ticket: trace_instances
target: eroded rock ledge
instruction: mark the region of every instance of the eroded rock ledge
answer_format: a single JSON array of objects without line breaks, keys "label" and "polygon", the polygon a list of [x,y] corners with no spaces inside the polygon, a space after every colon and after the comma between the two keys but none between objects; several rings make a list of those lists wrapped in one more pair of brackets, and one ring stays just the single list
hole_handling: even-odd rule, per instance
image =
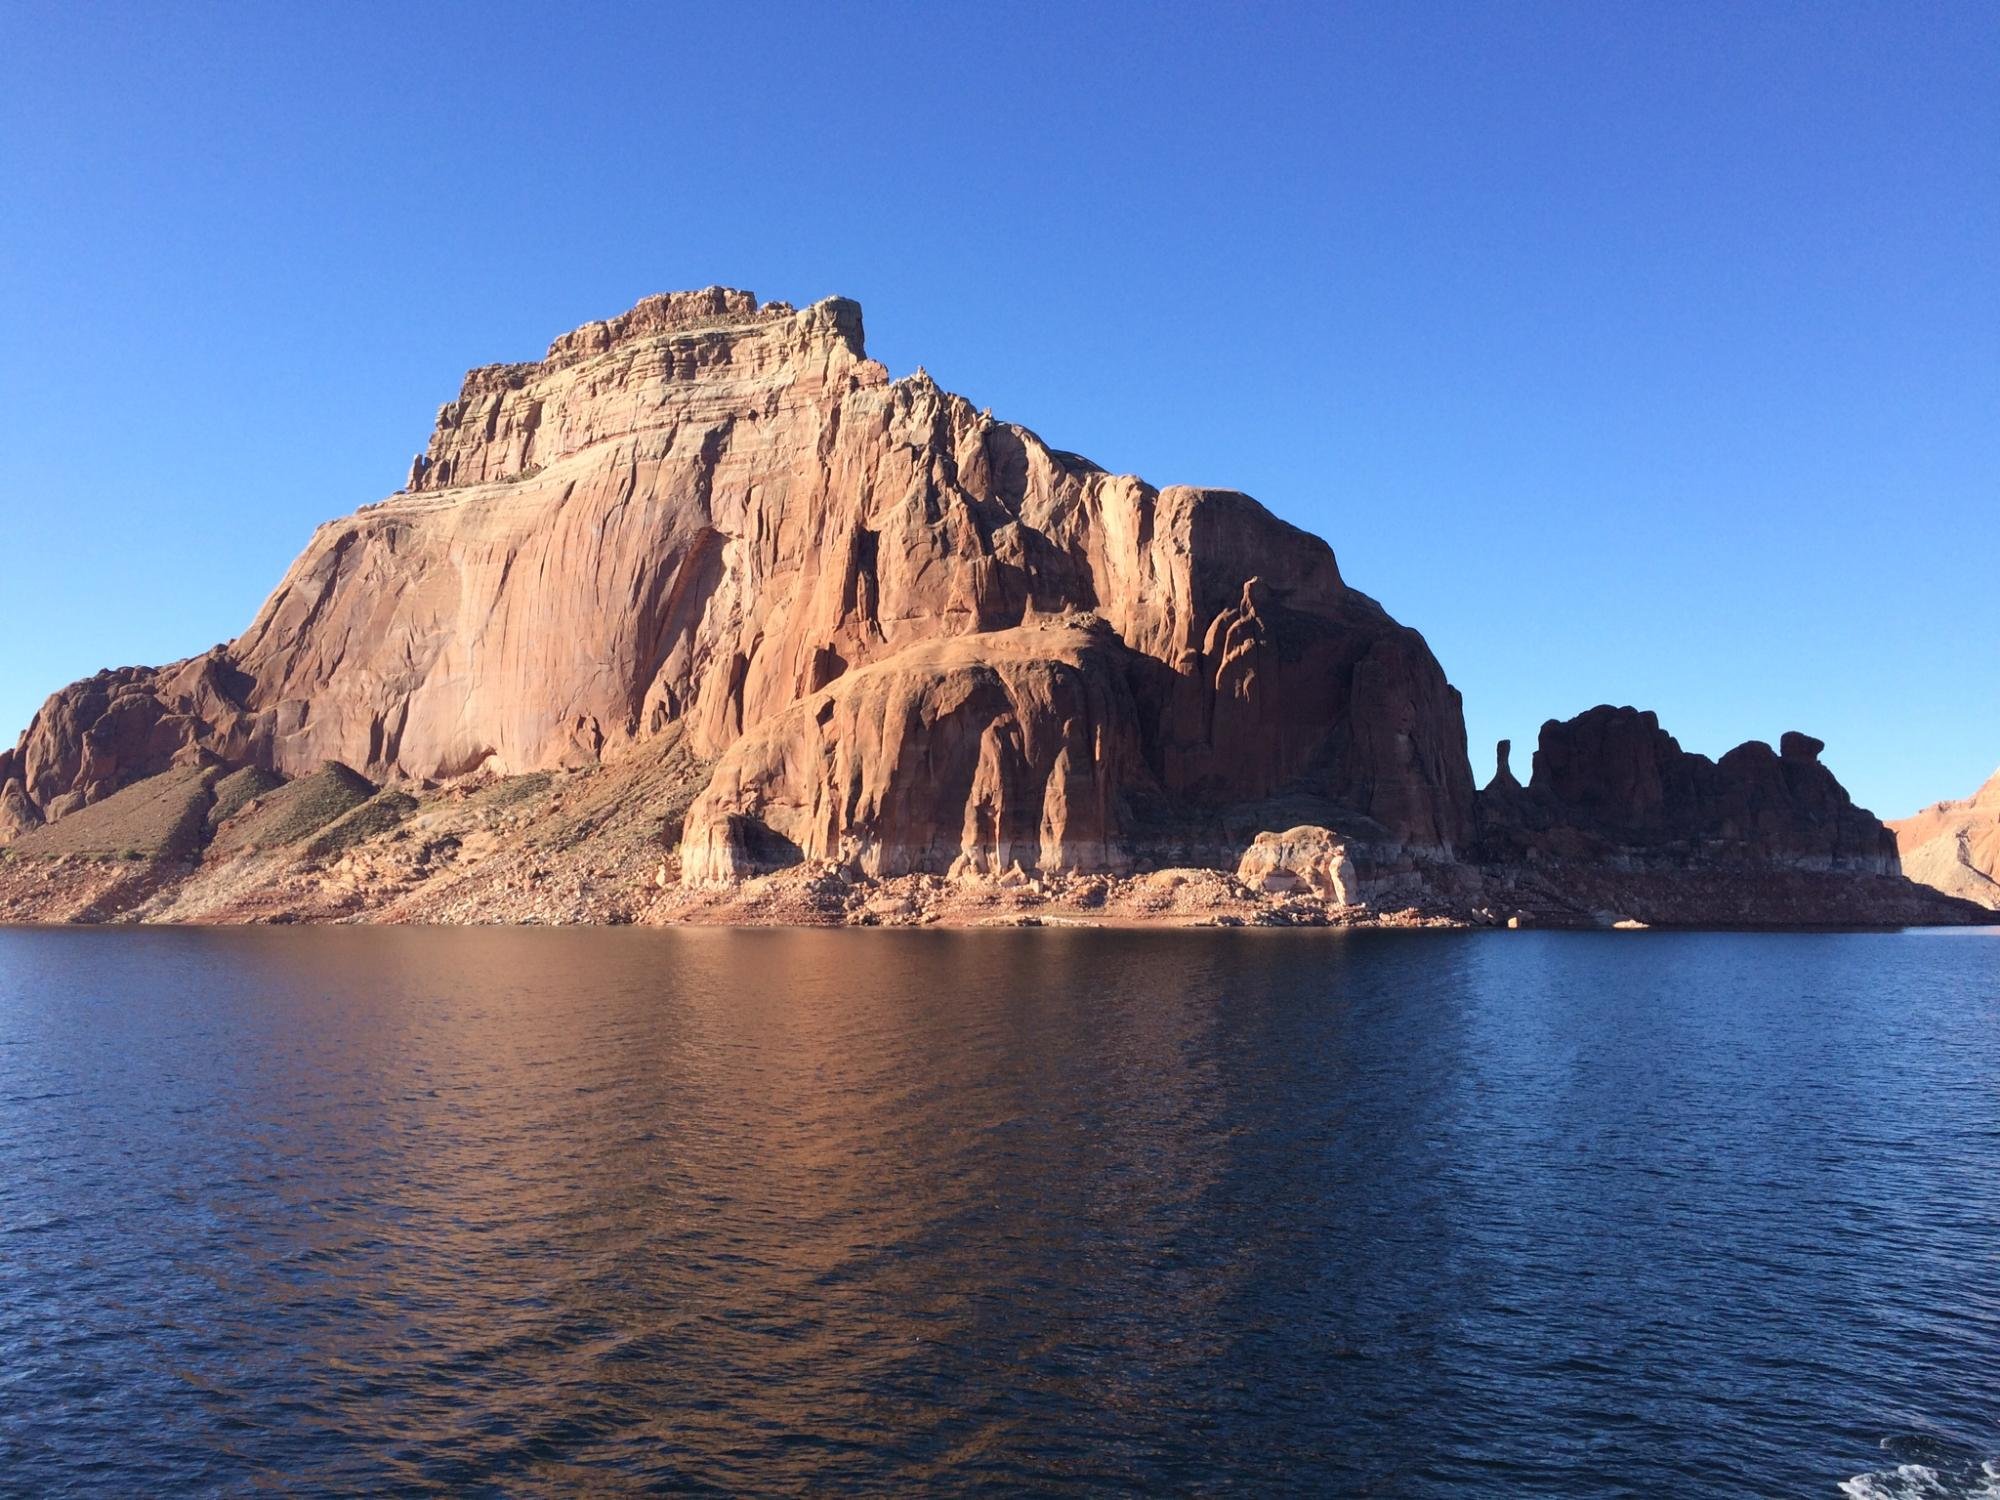
[{"label": "eroded rock ledge", "polygon": [[[1412,908],[1438,921],[1599,920],[1606,901],[1704,920],[1899,920],[1906,891],[1882,826],[1850,804],[1803,735],[1708,762],[1683,755],[1647,716],[1605,709],[1545,730],[1533,780],[1473,790],[1458,696],[1421,637],[1345,582],[1329,547],[1240,494],[1114,476],[916,375],[897,380],[865,354],[860,307],[837,297],[802,308],[714,287],[660,296],[554,340],[543,360],[475,368],[439,418],[405,490],[320,528],[241,637],[184,663],[107,672],[54,694],[0,765],[0,916],[212,920],[752,920],[760,903],[798,920],[965,920],[988,905],[1210,920],[1361,921]],[[345,802],[338,822],[302,830],[312,810]]]}]

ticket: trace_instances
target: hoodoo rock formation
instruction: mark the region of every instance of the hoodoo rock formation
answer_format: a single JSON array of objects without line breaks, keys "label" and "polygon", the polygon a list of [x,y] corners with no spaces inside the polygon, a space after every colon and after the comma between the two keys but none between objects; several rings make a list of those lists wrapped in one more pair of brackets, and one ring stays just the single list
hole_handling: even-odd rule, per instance
[{"label": "hoodoo rock formation", "polygon": [[1529,910],[1591,908],[1663,923],[1721,924],[1804,921],[1853,923],[1919,921],[1936,905],[1900,876],[1894,837],[1871,813],[1857,807],[1820,758],[1824,743],[1798,731],[1782,734],[1778,749],[1752,740],[1713,760],[1684,750],[1651,712],[1603,705],[1570,719],[1544,723],[1526,787],[1512,775],[1504,741],[1495,778],[1480,795],[1481,841],[1476,853],[1498,900],[1510,895]]},{"label": "hoodoo rock formation", "polygon": [[1996,772],[1971,798],[1936,803],[1911,817],[1889,824],[1900,850],[1903,870],[1911,878],[1949,895],[2000,911],[2000,772]]},{"label": "hoodoo rock formation", "polygon": [[1092,906],[1136,891],[1137,912],[1218,910],[1256,896],[1346,909],[1358,895],[1472,911],[1495,869],[1535,862],[1549,902],[1559,864],[1710,858],[1733,846],[1830,874],[1894,868],[1881,825],[1853,809],[1804,736],[1708,762],[1681,755],[1648,716],[1593,715],[1545,730],[1531,787],[1503,779],[1475,798],[1458,697],[1422,638],[1346,583],[1328,546],[1233,491],[1154,486],[1100,469],[916,375],[897,380],[864,353],[860,307],[837,297],[803,308],[713,288],[659,296],[555,340],[542,360],[473,369],[395,496],[321,527],[240,638],[170,667],[110,671],[55,693],[0,765],[0,916],[676,919],[773,879],[813,910],[876,919],[869,882],[989,887]]},{"label": "hoodoo rock formation", "polygon": [[1715,761],[1683,750],[1652,713],[1606,705],[1542,728],[1527,788],[1514,781],[1502,753],[1499,772],[1481,799],[1489,856],[1506,864],[1534,851],[1546,856],[1602,862],[1664,862],[1675,868],[1716,861],[1834,872],[1893,875],[1897,872],[1895,838],[1870,814],[1858,808],[1819,758],[1824,743],[1796,731],[1783,734],[1777,752],[1764,742],[1746,742]]}]

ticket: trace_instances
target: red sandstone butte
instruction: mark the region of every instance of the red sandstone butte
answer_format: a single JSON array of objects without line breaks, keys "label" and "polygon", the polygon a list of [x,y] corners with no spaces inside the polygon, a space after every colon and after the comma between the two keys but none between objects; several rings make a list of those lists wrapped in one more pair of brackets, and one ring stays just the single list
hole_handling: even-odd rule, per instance
[{"label": "red sandstone butte", "polygon": [[15,751],[0,817],[16,828],[81,809],[197,748],[294,777],[336,760],[381,783],[504,774],[641,757],[669,737],[715,770],[687,818],[687,879],[735,879],[761,860],[748,846],[851,861],[870,874],[959,869],[1120,870],[1209,809],[1299,791],[1395,840],[1449,851],[1470,836],[1473,800],[1458,697],[1421,637],[1344,582],[1330,548],[1241,495],[1114,476],[916,375],[896,381],[864,352],[860,307],[832,298],[801,310],[717,288],[662,296],[555,340],[543,361],[474,369],[439,421],[406,491],[321,528],[240,638],[190,662],[91,678],[52,697]]}]

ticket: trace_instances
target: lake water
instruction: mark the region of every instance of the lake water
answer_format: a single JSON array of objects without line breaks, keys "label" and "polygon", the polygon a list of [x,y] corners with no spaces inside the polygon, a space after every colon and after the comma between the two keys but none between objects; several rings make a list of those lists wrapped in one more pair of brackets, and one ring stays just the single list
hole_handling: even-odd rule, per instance
[{"label": "lake water", "polygon": [[1995,1495],[2000,1441],[2000,936],[1981,934],[827,932],[277,929],[0,932],[0,1488],[12,1493],[371,1492],[1219,1491],[1377,1495]]}]

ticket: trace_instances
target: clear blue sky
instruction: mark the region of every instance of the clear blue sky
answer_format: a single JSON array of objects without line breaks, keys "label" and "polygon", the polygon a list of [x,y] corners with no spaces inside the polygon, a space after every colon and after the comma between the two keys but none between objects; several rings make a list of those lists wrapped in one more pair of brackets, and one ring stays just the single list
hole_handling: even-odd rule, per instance
[{"label": "clear blue sky", "polygon": [[1861,801],[1887,817],[1972,788],[2000,761],[2000,7],[1976,4],[1094,6],[101,5],[0,3],[0,735],[11,738],[49,690],[105,665],[171,660],[237,634],[316,523],[392,492],[467,365],[538,355],[552,335],[659,290],[722,282],[801,302],[838,292],[863,301],[872,351],[1120,471],[1242,488],[1333,542],[1349,579],[1424,632],[1465,696],[1476,774],[1490,770],[1492,741],[1605,701],[1652,707],[1692,750],[1808,729]]}]

